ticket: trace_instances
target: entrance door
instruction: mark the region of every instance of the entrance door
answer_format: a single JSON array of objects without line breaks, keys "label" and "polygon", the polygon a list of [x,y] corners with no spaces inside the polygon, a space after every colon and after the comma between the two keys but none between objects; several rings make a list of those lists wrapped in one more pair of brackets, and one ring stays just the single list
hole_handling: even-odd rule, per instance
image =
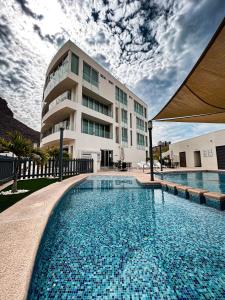
[{"label": "entrance door", "polygon": [[180,163],[180,167],[186,167],[186,152],[179,152]]},{"label": "entrance door", "polygon": [[225,146],[217,146],[216,149],[217,157],[218,169],[225,169]]},{"label": "entrance door", "polygon": [[101,150],[101,167],[109,167],[113,166],[113,150]]},{"label": "entrance door", "polygon": [[201,161],[201,155],[200,151],[194,151],[194,163],[195,167],[201,167],[202,166]]}]

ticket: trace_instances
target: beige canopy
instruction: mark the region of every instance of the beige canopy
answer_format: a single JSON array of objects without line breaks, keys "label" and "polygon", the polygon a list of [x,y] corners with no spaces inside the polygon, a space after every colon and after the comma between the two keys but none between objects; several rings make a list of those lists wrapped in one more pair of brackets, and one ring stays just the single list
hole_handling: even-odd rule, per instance
[{"label": "beige canopy", "polygon": [[224,19],[216,32],[198,61],[188,76],[171,99],[157,115],[153,119],[153,120],[177,122],[193,122],[216,123],[225,123],[225,19]]}]

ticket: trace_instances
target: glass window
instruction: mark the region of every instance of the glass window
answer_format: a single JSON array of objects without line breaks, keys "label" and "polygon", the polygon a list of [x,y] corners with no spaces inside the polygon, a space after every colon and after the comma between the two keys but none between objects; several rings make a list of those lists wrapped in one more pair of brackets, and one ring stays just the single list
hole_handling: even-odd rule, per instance
[{"label": "glass window", "polygon": [[104,137],[104,125],[100,124],[100,136],[103,137]]},{"label": "glass window", "polygon": [[83,65],[83,79],[89,82],[91,81],[91,67],[84,62]]},{"label": "glass window", "polygon": [[119,89],[116,85],[116,100],[119,101]]},{"label": "glass window", "polygon": [[127,142],[128,141],[127,128],[122,127],[122,140],[123,142]]},{"label": "glass window", "polygon": [[99,74],[96,70],[92,69],[91,76],[91,83],[97,87],[98,87],[98,76]]},{"label": "glass window", "polygon": [[138,102],[134,101],[134,111],[139,114],[143,116],[144,112],[144,107],[140,104]]},{"label": "glass window", "polygon": [[144,135],[137,133],[137,145],[144,146],[145,144],[145,140]]},{"label": "glass window", "polygon": [[116,143],[119,143],[119,129],[120,128],[116,127]]},{"label": "glass window", "polygon": [[125,105],[127,105],[127,94],[121,90],[121,89],[116,86],[115,89],[115,94],[116,94],[115,96],[117,101]]},{"label": "glass window", "polygon": [[127,123],[127,111],[123,109],[121,110],[122,120],[123,123]]},{"label": "glass window", "polygon": [[87,107],[88,107],[88,97],[85,95],[83,95],[82,102],[83,105]]},{"label": "glass window", "polygon": [[71,65],[71,71],[76,74],[78,75],[79,69],[79,57],[73,53],[72,52]]},{"label": "glass window", "polygon": [[88,128],[89,126],[88,130],[89,128],[88,133],[92,135],[94,134],[94,123],[92,121],[88,121],[89,125]]},{"label": "glass window", "polygon": [[110,129],[108,125],[106,125],[105,128],[105,137],[108,138],[110,137]]},{"label": "glass window", "polygon": [[83,119],[82,122],[82,132],[84,133],[88,133],[88,120]]},{"label": "glass window", "polygon": [[119,110],[116,106],[116,122],[119,122]]},{"label": "glass window", "polygon": [[91,109],[93,109],[94,106],[93,99],[89,97],[89,101],[87,102],[89,102],[88,107]]},{"label": "glass window", "polygon": [[100,125],[97,123],[95,123],[95,135],[98,136],[100,135]]}]

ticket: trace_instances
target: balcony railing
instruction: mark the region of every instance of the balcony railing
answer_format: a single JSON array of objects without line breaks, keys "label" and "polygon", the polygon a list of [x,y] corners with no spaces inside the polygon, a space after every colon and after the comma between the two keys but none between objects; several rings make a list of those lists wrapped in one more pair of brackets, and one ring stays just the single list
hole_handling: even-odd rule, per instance
[{"label": "balcony railing", "polygon": [[50,75],[49,81],[47,85],[46,86],[44,93],[44,99],[46,96],[52,88],[54,88],[62,79],[69,71],[69,62],[68,57],[67,57],[58,68],[56,71],[51,74]]},{"label": "balcony railing", "polygon": [[49,128],[49,129],[42,133],[42,138],[46,137],[47,136],[60,131],[60,128],[63,128],[68,130],[69,128],[70,130],[70,122],[69,120],[65,120],[65,121],[60,122],[54,125],[52,126],[54,127]]},{"label": "balcony railing", "polygon": [[71,91],[67,91],[65,92],[59,96],[47,106],[47,104],[43,110],[42,117],[50,110],[52,109],[58,104],[64,101],[65,100],[71,100]]}]

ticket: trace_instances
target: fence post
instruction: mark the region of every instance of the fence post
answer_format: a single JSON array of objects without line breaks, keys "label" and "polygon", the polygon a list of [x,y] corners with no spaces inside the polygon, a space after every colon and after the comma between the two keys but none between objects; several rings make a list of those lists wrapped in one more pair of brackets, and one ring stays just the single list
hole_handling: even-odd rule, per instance
[{"label": "fence post", "polygon": [[63,134],[64,128],[60,128],[60,148],[59,163],[59,181],[62,181],[63,177],[63,173],[62,175],[63,171]]}]

